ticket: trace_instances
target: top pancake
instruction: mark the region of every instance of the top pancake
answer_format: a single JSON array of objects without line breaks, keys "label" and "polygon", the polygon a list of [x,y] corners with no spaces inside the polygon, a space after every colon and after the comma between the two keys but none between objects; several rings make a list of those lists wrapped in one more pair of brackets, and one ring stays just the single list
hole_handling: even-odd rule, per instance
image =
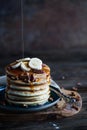
[{"label": "top pancake", "polygon": [[[50,80],[50,68],[45,64],[42,65],[42,69],[40,70],[31,69],[30,71],[24,71],[19,68],[21,67],[19,67],[15,69],[14,70],[11,66],[17,63],[15,62],[11,64],[6,67],[6,73],[8,78],[10,78],[10,80],[14,81],[12,82],[17,81],[19,83],[24,83],[28,85],[30,84],[31,85],[38,84],[42,84],[48,82],[49,84]],[[27,62],[24,63],[27,64]]]}]

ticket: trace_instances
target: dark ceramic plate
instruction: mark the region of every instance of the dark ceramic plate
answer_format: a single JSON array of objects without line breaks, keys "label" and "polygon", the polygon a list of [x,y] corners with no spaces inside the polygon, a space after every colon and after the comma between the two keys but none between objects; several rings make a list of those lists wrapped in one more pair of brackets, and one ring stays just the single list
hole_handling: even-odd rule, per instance
[{"label": "dark ceramic plate", "polygon": [[13,105],[9,105],[11,104],[6,103],[5,98],[5,86],[0,86],[0,109],[4,110],[7,111],[5,110],[16,112],[30,112],[43,110],[52,106],[56,104],[60,99],[60,97],[58,95],[58,91],[55,87],[51,86],[50,85],[51,90],[51,94],[50,97],[54,100],[49,100],[48,102],[43,105],[33,106],[24,107]]}]

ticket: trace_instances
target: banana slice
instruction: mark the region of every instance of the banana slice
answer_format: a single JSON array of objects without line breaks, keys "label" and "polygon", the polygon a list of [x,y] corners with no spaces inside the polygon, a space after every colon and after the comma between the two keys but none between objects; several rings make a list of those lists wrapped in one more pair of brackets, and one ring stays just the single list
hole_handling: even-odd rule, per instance
[{"label": "banana slice", "polygon": [[15,63],[17,64],[10,66],[14,69],[18,68],[21,64],[21,62],[17,63]]},{"label": "banana slice", "polygon": [[42,68],[42,61],[38,58],[31,58],[30,63],[29,61],[29,65],[32,69],[41,70]]},{"label": "banana slice", "polygon": [[30,68],[26,67],[24,63],[22,61],[21,65],[21,69],[24,71],[30,71]]},{"label": "banana slice", "polygon": [[30,61],[30,58],[28,56],[27,58],[23,58],[15,61],[18,61],[16,62],[26,61]]}]

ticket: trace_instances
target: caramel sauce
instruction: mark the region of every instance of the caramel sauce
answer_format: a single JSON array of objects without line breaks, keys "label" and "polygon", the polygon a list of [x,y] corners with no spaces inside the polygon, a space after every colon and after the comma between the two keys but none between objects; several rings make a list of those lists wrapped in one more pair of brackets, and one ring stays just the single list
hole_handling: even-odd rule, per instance
[{"label": "caramel sauce", "polygon": [[[6,70],[7,76],[13,80],[18,80],[18,79],[23,81],[24,82],[29,83],[27,82],[32,82],[30,83],[37,81],[35,82],[39,82],[41,80],[38,78],[35,79],[34,75],[33,77],[34,73],[37,74],[43,74],[41,75],[46,74],[46,78],[47,80],[50,74],[50,68],[45,64],[42,65],[42,70],[36,70],[32,69],[29,71],[24,71],[20,69],[22,68],[19,67],[15,69],[14,70],[11,66],[17,63],[18,62],[15,62],[11,64],[6,67]],[[24,63],[28,68],[28,62],[24,62]]]},{"label": "caramel sauce", "polygon": [[[23,74],[28,72],[28,70],[27,72],[20,69],[22,68],[19,67],[15,69],[11,69],[13,68],[11,66],[15,64],[16,64],[16,62],[12,64],[11,64],[6,67],[6,71],[9,71],[14,74],[19,75],[17,74],[22,74],[23,72]],[[32,69],[29,71],[29,73],[33,73],[36,72],[37,74],[41,74],[45,72],[47,75],[50,71],[50,68],[46,65],[44,63],[44,66],[42,66],[42,70],[36,70]],[[25,63],[28,68],[27,62],[25,62]]]}]

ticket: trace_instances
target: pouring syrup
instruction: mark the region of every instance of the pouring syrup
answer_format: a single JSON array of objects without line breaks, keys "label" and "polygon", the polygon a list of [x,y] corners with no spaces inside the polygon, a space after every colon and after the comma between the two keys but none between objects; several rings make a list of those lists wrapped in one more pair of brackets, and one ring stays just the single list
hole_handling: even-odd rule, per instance
[{"label": "pouring syrup", "polygon": [[21,36],[22,48],[22,58],[24,58],[24,19],[23,10],[24,12],[23,4],[23,0],[21,0]]}]

